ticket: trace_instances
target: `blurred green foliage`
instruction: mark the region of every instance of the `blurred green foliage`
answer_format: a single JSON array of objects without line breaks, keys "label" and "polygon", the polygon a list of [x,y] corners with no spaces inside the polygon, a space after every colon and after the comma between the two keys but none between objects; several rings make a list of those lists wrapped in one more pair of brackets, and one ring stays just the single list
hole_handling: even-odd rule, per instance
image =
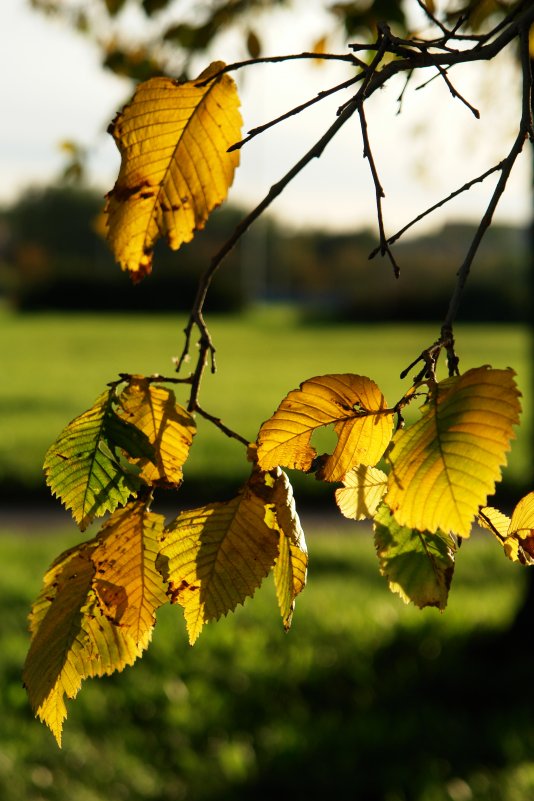
[{"label": "blurred green foliage", "polygon": [[[42,498],[49,499],[41,469],[46,450],[69,421],[88,408],[118,372],[173,375],[172,356],[180,354],[185,318],[173,316],[52,314],[19,315],[0,311],[0,335],[10,345],[3,354],[4,383],[0,389],[0,491],[4,500],[27,500],[28,494],[39,490]],[[399,374],[439,332],[433,325],[313,325],[303,322],[298,310],[290,307],[265,307],[237,316],[207,316],[217,350],[218,373],[206,376],[200,397],[203,407],[246,437],[255,439],[260,424],[272,414],[284,396],[306,378],[334,372],[352,372],[373,378],[393,405],[409,387],[409,380],[400,381]],[[511,454],[507,482],[523,487],[529,463],[528,438],[532,409],[528,330],[519,326],[457,326],[456,337],[462,371],[488,362],[495,368],[514,367],[523,396],[522,424]],[[193,444],[179,501],[186,497],[206,501],[230,496],[249,473],[242,446],[226,437],[206,421],[198,420],[200,433]],[[295,476],[299,497],[323,502],[332,496],[331,490],[309,476]],[[186,402],[186,396],[176,387],[177,399]]]},{"label": "blurred green foliage", "polygon": [[33,718],[19,677],[28,639],[24,620],[47,563],[63,548],[74,543],[64,534],[38,536],[39,529],[4,530],[0,538],[0,560],[9,567],[0,586],[1,615],[0,796],[7,801],[142,801],[244,801],[251,799],[334,797],[370,801],[524,801],[534,793],[534,733],[528,689],[533,666],[528,647],[513,650],[504,633],[521,598],[525,571],[505,559],[493,538],[478,534],[461,548],[450,605],[444,616],[432,609],[417,611],[389,593],[377,570],[372,540],[367,525],[313,518],[304,521],[310,552],[309,585],[297,603],[292,630],[284,634],[270,580],[236,614],[207,627],[194,649],[188,646],[180,609],[165,607],[160,611],[153,641],[142,661],[117,676],[85,682],[76,701],[70,702],[62,752],[48,730]]},{"label": "blurred green foliage", "polygon": [[[259,301],[292,302],[304,307],[310,320],[335,321],[440,321],[446,312],[458,269],[473,239],[474,224],[450,224],[438,232],[398,243],[394,250],[402,272],[396,281],[388,262],[368,259],[377,238],[367,230],[353,233],[295,232],[267,218],[260,220],[230,254],[223,270],[218,274],[208,295],[207,310],[232,312]],[[80,187],[62,185],[29,192],[0,214],[0,292],[11,306],[23,310],[59,309],[63,310],[188,311],[194,300],[198,279],[244,215],[238,208],[223,208],[212,215],[205,229],[175,254],[163,242],[157,246],[153,273],[136,287],[114,262],[103,235],[102,198],[96,193]],[[528,305],[524,291],[528,264],[528,244],[526,233],[517,227],[493,225],[482,242],[460,313],[460,321],[528,321]]]}]

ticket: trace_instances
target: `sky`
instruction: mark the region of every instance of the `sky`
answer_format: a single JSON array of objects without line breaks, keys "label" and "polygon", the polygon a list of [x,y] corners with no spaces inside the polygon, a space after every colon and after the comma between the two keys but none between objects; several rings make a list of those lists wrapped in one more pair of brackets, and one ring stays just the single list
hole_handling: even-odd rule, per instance
[{"label": "sky", "polygon": [[[60,142],[71,139],[89,148],[91,182],[104,193],[113,187],[119,164],[118,152],[105,128],[131,94],[131,84],[100,68],[98,51],[84,37],[30,9],[27,0],[0,0],[0,13],[2,81],[0,85],[2,120],[0,127],[0,204],[9,203],[29,186],[53,180],[63,165]],[[519,99],[512,64],[504,60],[480,70],[464,67],[450,75],[461,92],[482,112],[478,122],[463,104],[453,99],[443,81],[435,80],[425,88],[405,94],[401,115],[397,113],[401,82],[381,91],[368,102],[367,117],[373,152],[385,193],[384,214],[387,233],[392,233],[416,215],[504,157],[514,137]],[[356,114],[320,158],[309,165],[272,206],[272,213],[287,225],[345,230],[376,226],[374,189],[368,164],[362,157],[362,139]],[[338,106],[351,95],[340,94],[253,140],[242,151],[242,159],[229,198],[250,210],[331,125]],[[268,121],[350,76],[348,65],[330,63],[318,68],[302,61],[281,65],[260,65],[237,73],[245,130]],[[262,28],[265,53],[275,55],[308,49],[324,32],[325,18],[319,0],[297,0],[298,25],[290,25],[282,12],[274,13]],[[495,219],[524,225],[530,215],[530,167],[528,155],[523,154]],[[419,231],[453,220],[472,220],[482,216],[493,184],[487,181],[427,220]],[[199,73],[212,58],[230,62],[241,56],[237,39],[231,35],[222,38],[215,51],[198,62]],[[140,20],[132,16],[129,21],[134,27]]]}]

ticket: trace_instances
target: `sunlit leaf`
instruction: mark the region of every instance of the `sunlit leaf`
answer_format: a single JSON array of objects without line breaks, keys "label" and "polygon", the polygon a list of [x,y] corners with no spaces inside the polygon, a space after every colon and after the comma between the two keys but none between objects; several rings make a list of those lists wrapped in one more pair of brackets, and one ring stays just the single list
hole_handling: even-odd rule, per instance
[{"label": "sunlit leaf", "polygon": [[265,471],[281,466],[307,471],[311,470],[317,452],[310,442],[312,434],[317,430],[333,424],[338,440],[333,453],[323,459],[319,476],[328,481],[341,481],[348,471],[359,464],[373,465],[380,459],[392,436],[393,414],[386,411],[386,402],[377,385],[367,377],[349,374],[334,374],[312,378],[300,384],[300,389],[291,391],[282,402],[273,416],[262,425],[258,437],[258,462],[261,469]]},{"label": "sunlit leaf", "polygon": [[195,81],[180,83],[165,77],[153,78],[139,85],[132,100],[115,119],[111,131],[121,154],[121,167],[115,186],[108,196],[106,207],[109,227],[108,237],[117,260],[137,281],[151,271],[153,247],[159,238],[166,236],[171,248],[176,249],[193,238],[195,231],[203,228],[211,211],[225,199],[239,161],[238,152],[227,153],[228,147],[240,139],[239,99],[234,81],[227,74],[208,80],[225,65],[216,61]]},{"label": "sunlit leaf", "polygon": [[513,438],[513,426],[519,422],[519,394],[512,370],[493,370],[487,367],[473,369],[460,376],[446,379],[435,386],[418,422],[397,434],[389,456],[392,466],[385,501],[393,511],[400,525],[421,530],[452,532],[464,537],[469,536],[471,525],[479,508],[494,491]]},{"label": "sunlit leaf", "polygon": [[381,573],[387,578],[390,589],[398,594],[406,602],[412,602],[419,607],[434,606],[443,610],[446,606],[454,569],[455,544],[451,537],[441,532],[432,533],[401,526],[386,505],[382,504],[377,513],[374,520],[375,542]]},{"label": "sunlit leaf", "polygon": [[[273,471],[275,477],[272,481],[272,493],[270,497],[274,512],[276,525],[280,532],[279,551],[274,568],[274,576],[277,598],[285,630],[290,628],[297,595],[304,589],[306,582],[308,556],[304,533],[296,509],[291,485],[287,476],[279,467]],[[263,479],[267,484],[271,476],[267,473]]]},{"label": "sunlit leaf", "polygon": [[478,520],[481,525],[491,531],[501,543],[508,558],[515,562],[530,565],[534,564],[534,492],[530,492],[520,500],[513,511],[511,519],[499,511],[490,507],[485,507],[480,510]]},{"label": "sunlit leaf", "polygon": [[85,544],[64,554],[45,576],[43,589],[32,611],[30,625],[33,635],[23,672],[23,679],[34,712],[51,730],[61,746],[62,725],[67,714],[64,697],[71,699],[76,696],[83,679],[111,673],[133,663],[142,650],[129,634],[111,623],[100,610],[97,598],[92,588],[96,568],[91,558],[92,545]]},{"label": "sunlit leaf", "polygon": [[91,555],[96,571],[94,586],[102,612],[116,625],[133,637],[135,643],[144,649],[148,645],[155,622],[155,611],[168,600],[164,583],[155,565],[164,523],[163,516],[149,512],[144,502],[136,502],[116,511],[99,533],[96,546]]},{"label": "sunlit leaf", "polygon": [[510,524],[510,517],[509,517],[493,507],[484,507],[480,509],[477,519],[477,523],[482,527],[492,532],[502,542],[507,536]]},{"label": "sunlit leaf", "polygon": [[214,503],[192,510],[183,511],[165,530],[157,566],[168,584],[171,600],[183,607],[191,645],[197,639],[204,624],[232,611],[248,597],[252,596],[272,567],[278,554],[279,531],[265,520],[270,511],[263,500],[246,486],[240,494],[228,502]]},{"label": "sunlit leaf", "polygon": [[84,678],[111,673],[133,663],[149,643],[155,621],[155,610],[167,601],[164,583],[154,565],[165,518],[148,511],[144,503],[134,503],[115,513],[93,540],[64,552],[54,563],[45,576],[42,590],[32,609],[29,622],[32,638],[23,673],[23,679],[35,714],[51,729],[60,745],[63,722],[67,714],[65,699],[74,699]]},{"label": "sunlit leaf", "polygon": [[343,487],[336,490],[335,495],[337,504],[342,514],[349,519],[360,520],[373,517],[386,491],[387,485],[387,477],[385,473],[377,468],[360,465],[347,473],[343,480]]},{"label": "sunlit leaf", "polygon": [[60,498],[67,509],[71,510],[74,518],[83,531],[95,517],[112,511],[126,502],[139,486],[139,482],[127,459],[122,459],[116,448],[122,448],[134,457],[148,459],[154,453],[145,435],[117,416],[113,408],[114,390],[110,389],[102,394],[91,408],[69,423],[46,453],[44,465],[46,480],[53,494]]},{"label": "sunlit leaf", "polygon": [[140,478],[149,485],[174,486],[181,484],[183,476],[182,467],[188,456],[193,437],[196,431],[196,425],[191,415],[177,403],[173,391],[164,387],[157,386],[142,377],[133,376],[119,397],[121,412],[129,423],[145,434],[155,451],[155,458],[151,461],[146,458],[132,460],[141,467]]}]

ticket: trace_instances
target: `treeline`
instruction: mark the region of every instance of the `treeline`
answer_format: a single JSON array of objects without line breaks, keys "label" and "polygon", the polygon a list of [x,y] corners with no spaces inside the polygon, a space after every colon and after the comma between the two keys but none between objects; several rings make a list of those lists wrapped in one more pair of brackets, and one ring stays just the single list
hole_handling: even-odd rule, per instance
[{"label": "treeline", "polygon": [[[402,273],[395,280],[388,259],[368,259],[376,244],[376,236],[367,230],[357,233],[295,232],[266,218],[256,224],[232,252],[214,281],[207,307],[211,311],[235,311],[251,303],[264,301],[298,303],[309,320],[441,320],[445,314],[455,277],[475,230],[468,224],[449,225],[436,234],[395,244],[395,254]],[[153,274],[135,287],[114,262],[103,236],[102,197],[93,191],[64,187],[51,187],[30,192],[0,214],[0,296],[18,310],[186,311],[192,304],[199,276],[243,216],[240,210],[227,207],[213,214],[205,230],[175,254],[164,243],[157,248]],[[517,228],[496,225],[488,232],[475,262],[460,316],[463,321],[524,321],[527,317],[524,288],[529,255],[526,233]]]}]

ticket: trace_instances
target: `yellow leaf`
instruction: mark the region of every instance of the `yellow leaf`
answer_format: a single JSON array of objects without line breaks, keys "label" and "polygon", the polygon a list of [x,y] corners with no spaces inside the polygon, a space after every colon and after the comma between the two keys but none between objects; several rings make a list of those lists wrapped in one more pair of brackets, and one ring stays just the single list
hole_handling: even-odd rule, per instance
[{"label": "yellow leaf", "polygon": [[152,78],[138,86],[132,100],[114,120],[111,131],[121,154],[121,165],[117,182],[107,197],[108,237],[116,259],[124,270],[128,270],[134,280],[139,280],[151,271],[153,247],[159,238],[166,235],[170,246],[175,250],[192,239],[196,230],[203,228],[211,211],[225,199],[239,161],[239,152],[227,153],[228,147],[241,139],[240,126],[239,99],[234,81],[227,74],[208,80],[225,65],[216,61],[195,81],[180,83],[165,77]]},{"label": "yellow leaf", "polygon": [[336,490],[335,495],[337,504],[342,514],[349,519],[360,520],[373,517],[386,491],[387,485],[387,477],[385,473],[377,468],[361,465],[351,470],[346,474],[343,480],[343,487]]},{"label": "yellow leaf", "polygon": [[155,622],[155,611],[168,600],[163,579],[155,567],[165,518],[149,511],[143,501],[130,504],[113,515],[99,533],[96,546],[91,555],[96,570],[94,587],[102,611],[110,621],[129,634],[140,647],[147,648]]},{"label": "yellow leaf", "polygon": [[520,500],[513,511],[511,519],[495,509],[488,507],[481,509],[479,515],[479,523],[484,527],[490,530],[502,544],[506,554],[512,561],[530,565],[534,564],[534,492],[531,492]]},{"label": "yellow leaf", "polygon": [[182,482],[183,474],[182,467],[187,459],[193,438],[196,432],[196,426],[192,417],[187,411],[177,404],[172,390],[152,384],[146,379],[141,377],[133,377],[118,399],[125,419],[143,432],[155,449],[155,464],[147,458],[131,459],[142,468],[138,478],[152,486],[176,486]]},{"label": "yellow leaf", "polygon": [[319,476],[328,481],[341,481],[348,471],[359,464],[373,465],[380,459],[391,438],[393,422],[393,413],[387,411],[385,400],[377,385],[369,378],[350,374],[333,374],[311,378],[300,385],[300,389],[291,391],[282,402],[273,416],[262,425],[258,437],[258,464],[262,470],[267,471],[279,466],[309,471],[317,454],[310,442],[312,433],[333,423],[338,442],[332,454],[324,459]]},{"label": "yellow leaf", "polygon": [[480,509],[477,519],[477,523],[482,527],[492,532],[501,543],[507,536],[510,524],[510,518],[498,510],[492,507],[484,507]]},{"label": "yellow leaf", "polygon": [[272,494],[271,498],[276,519],[276,525],[280,532],[279,547],[279,553],[274,568],[274,576],[277,598],[284,627],[287,631],[290,627],[294,609],[296,596],[304,589],[306,582],[308,556],[304,533],[296,509],[291,485],[287,476],[280,468],[276,468]]},{"label": "yellow leaf", "polygon": [[63,722],[67,715],[65,697],[71,699],[76,696],[83,679],[108,674],[132,664],[148,645],[154,623],[154,611],[167,600],[162,579],[155,569],[157,544],[164,521],[162,517],[148,512],[144,503],[136,503],[115,513],[95,539],[62,553],[45,576],[42,590],[32,609],[29,622],[32,638],[23,673],[23,679],[35,714],[49,727],[60,745]]},{"label": "yellow leaf", "polygon": [[204,624],[233,610],[248,597],[252,596],[272,567],[278,554],[279,532],[265,521],[270,511],[263,500],[246,485],[241,493],[228,502],[214,503],[193,510],[183,511],[165,530],[157,566],[168,584],[171,601],[183,607],[191,645],[196,641]]},{"label": "yellow leaf", "polygon": [[390,458],[392,466],[385,500],[401,526],[434,532],[439,529],[465,537],[469,536],[471,525],[478,510],[493,492],[513,437],[513,426],[519,422],[519,395],[512,370],[493,370],[487,366],[470,370],[461,376],[447,379],[436,385],[419,421],[395,436]]},{"label": "yellow leaf", "polygon": [[534,492],[531,492],[522,498],[518,503],[513,511],[510,523],[510,532],[517,534],[524,539],[534,536]]}]

